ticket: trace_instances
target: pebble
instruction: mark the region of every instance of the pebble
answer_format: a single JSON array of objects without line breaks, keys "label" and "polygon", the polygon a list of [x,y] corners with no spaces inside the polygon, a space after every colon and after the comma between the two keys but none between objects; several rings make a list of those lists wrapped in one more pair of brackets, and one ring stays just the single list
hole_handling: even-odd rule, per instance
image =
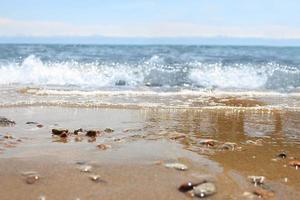
[{"label": "pebble", "polygon": [[223,150],[227,150],[234,151],[236,146],[238,145],[235,143],[227,142],[223,144],[223,146],[222,144],[220,148]]},{"label": "pebble", "polygon": [[114,131],[114,130],[110,128],[106,128],[104,131],[104,132],[109,133],[115,132]]},{"label": "pebble", "polygon": [[30,175],[26,176],[26,179],[25,180],[27,184],[33,184],[41,178],[39,176],[35,174],[36,175]]},{"label": "pebble", "polygon": [[280,158],[284,159],[287,158],[287,154],[285,153],[281,153],[279,154],[275,157]]},{"label": "pebble", "polygon": [[194,187],[206,182],[207,181],[201,181],[203,182],[196,183],[190,182],[184,183],[181,185],[180,186],[178,189],[180,192],[187,192],[193,189]]},{"label": "pebble", "polygon": [[79,168],[81,172],[85,172],[86,173],[91,172],[92,168],[92,166],[88,165],[83,165],[79,167]]},{"label": "pebble", "polygon": [[209,139],[201,139],[199,142],[199,144],[210,146],[215,146],[217,144],[217,140]]},{"label": "pebble", "polygon": [[188,167],[185,165],[181,163],[166,163],[165,166],[167,168],[172,168],[177,170],[184,171],[188,170]]},{"label": "pebble", "polygon": [[96,137],[99,133],[100,135],[100,132],[95,130],[89,130],[88,132],[87,130],[86,136],[91,137]]},{"label": "pebble", "polygon": [[106,150],[111,148],[111,145],[103,144],[98,144],[97,147],[102,150]]},{"label": "pebble", "polygon": [[68,129],[52,129],[52,133],[53,135],[57,135],[60,136],[62,134],[67,134],[68,133]]},{"label": "pebble", "polygon": [[265,199],[273,197],[275,195],[274,192],[266,190],[259,188],[260,189],[255,189],[253,192],[253,194],[259,197],[260,198],[261,198]]},{"label": "pebble", "polygon": [[5,139],[14,139],[12,135],[8,134],[7,134],[3,136]]},{"label": "pebble", "polygon": [[216,193],[216,188],[215,184],[214,184],[210,182],[206,182],[208,183],[204,183],[197,186],[193,188],[192,193],[194,196],[202,198],[209,196],[210,196]]},{"label": "pebble", "polygon": [[40,124],[38,122],[28,121],[30,122],[26,122],[26,124],[31,125],[33,124],[34,125]]},{"label": "pebble", "polygon": [[289,165],[296,168],[297,170],[300,166],[300,161],[298,160],[293,160],[295,161],[291,161],[290,160]]},{"label": "pebble", "polygon": [[261,146],[263,142],[263,140],[262,139],[258,139],[254,141],[252,140],[248,140],[247,139],[246,144],[251,144]]},{"label": "pebble", "polygon": [[74,134],[77,135],[80,133],[83,133],[83,129],[81,127],[80,129],[74,130]]},{"label": "pebble", "polygon": [[90,175],[89,178],[93,181],[97,183],[101,182],[105,182],[106,181],[102,180],[100,175],[94,174],[96,175]]},{"label": "pebble", "polygon": [[258,185],[262,185],[264,182],[265,181],[265,177],[263,176],[248,176],[248,178],[251,182],[252,183],[256,186]]},{"label": "pebble", "polygon": [[16,123],[14,121],[10,120],[9,119],[4,117],[0,117],[0,126],[14,126]]},{"label": "pebble", "polygon": [[37,126],[36,124],[36,127],[41,128],[44,126],[42,124],[38,124]]}]

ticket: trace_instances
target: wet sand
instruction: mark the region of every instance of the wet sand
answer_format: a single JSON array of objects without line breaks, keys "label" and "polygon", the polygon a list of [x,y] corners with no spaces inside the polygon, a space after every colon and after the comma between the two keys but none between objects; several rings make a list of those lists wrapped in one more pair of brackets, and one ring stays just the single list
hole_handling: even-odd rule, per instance
[{"label": "wet sand", "polygon": [[[300,160],[300,112],[274,110],[274,111],[235,109],[133,109],[44,107],[30,107],[0,108],[0,114],[15,121],[17,125],[9,127],[0,127],[0,169],[1,185],[0,189],[1,199],[38,199],[43,196],[48,199],[192,199],[189,195],[179,192],[178,187],[184,182],[206,180],[214,183],[218,191],[207,199],[243,199],[260,198],[254,195],[245,195],[245,191],[251,193],[260,187],[255,187],[246,177],[253,175],[266,177],[265,188],[274,195],[267,199],[297,199],[300,194],[300,170],[288,165],[291,160]],[[66,128],[72,131],[78,128],[103,130],[108,127],[115,130],[111,133],[105,133],[92,142],[89,137],[82,136],[82,141],[76,140],[76,136],[71,135],[66,139],[51,136],[52,128]],[[34,171],[38,172],[40,179],[32,184],[27,184],[21,172]],[[182,163],[189,167],[187,171],[181,171],[166,168],[163,163]],[[90,173],[81,172],[79,163],[93,167]],[[101,176],[101,182],[97,183],[89,179],[90,174],[97,174]],[[222,145],[227,142],[235,143],[234,149],[224,149]],[[97,144],[111,145],[111,149],[103,150],[97,148]],[[251,106],[258,103],[253,101],[244,103],[238,100],[237,104]],[[200,143],[204,139],[214,139],[214,145]],[[288,157],[284,159],[275,156],[284,151]],[[40,129],[34,124],[26,124],[26,122],[37,122],[44,126]],[[229,105],[237,103],[230,99]],[[4,138],[10,134],[13,138]]]}]

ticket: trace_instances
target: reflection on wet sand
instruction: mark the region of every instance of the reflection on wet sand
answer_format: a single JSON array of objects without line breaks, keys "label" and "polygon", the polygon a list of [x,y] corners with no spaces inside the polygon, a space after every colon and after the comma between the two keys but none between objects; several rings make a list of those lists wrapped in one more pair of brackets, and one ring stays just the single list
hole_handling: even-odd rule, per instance
[{"label": "reflection on wet sand", "polygon": [[[117,181],[120,176],[119,167],[127,169],[121,173],[137,177],[139,181],[149,183],[148,179],[151,174],[146,174],[147,181],[143,177],[135,174],[137,172],[142,173],[143,168],[160,175],[157,181],[162,183],[167,188],[159,191],[168,193],[175,199],[181,199],[188,196],[178,194],[175,188],[187,181],[199,181],[196,177],[209,174],[214,177],[214,182],[217,186],[217,192],[212,196],[216,199],[226,196],[229,198],[238,199],[248,195],[264,195],[269,198],[286,199],[296,199],[299,183],[300,173],[296,168],[300,155],[300,113],[296,112],[273,110],[274,111],[234,109],[152,109],[133,110],[129,109],[96,109],[45,107],[26,107],[1,109],[4,115],[16,121],[16,126],[1,128],[1,138],[6,133],[10,133],[14,139],[4,137],[0,140],[1,150],[0,156],[9,160],[5,162],[0,162],[4,169],[7,163],[16,163],[8,159],[27,160],[39,163],[44,162],[44,155],[62,164],[62,171],[68,171],[68,167],[63,167],[64,163],[68,164],[83,160],[100,166],[106,165],[105,170],[100,172],[109,180]],[[182,161],[188,168],[187,172],[164,171],[163,165],[145,166],[145,163],[155,163],[171,162],[175,166],[181,166]],[[65,137],[51,136],[51,131],[58,128],[65,128],[71,131]],[[248,179],[248,177],[264,176],[265,183],[255,187]],[[99,134],[94,137],[87,136],[87,130],[100,130]],[[6,145],[21,138],[23,140],[12,148],[7,148]],[[27,124],[28,121],[36,121],[44,126],[38,127],[34,124]],[[167,186],[168,178],[174,182],[172,189]],[[122,192],[128,195],[124,189],[130,187],[125,182]],[[143,185],[135,191],[144,191]],[[68,180],[61,180],[60,184],[68,183]],[[81,130],[82,133],[75,134],[75,130]],[[107,181],[107,187],[109,187],[112,181]],[[45,167],[52,165],[50,161]],[[21,165],[15,167],[20,170]],[[116,194],[115,199],[121,197]],[[232,191],[230,195],[225,192]],[[75,171],[72,176],[77,176]],[[20,111],[17,115],[16,110]],[[174,177],[173,172],[178,178]]]}]

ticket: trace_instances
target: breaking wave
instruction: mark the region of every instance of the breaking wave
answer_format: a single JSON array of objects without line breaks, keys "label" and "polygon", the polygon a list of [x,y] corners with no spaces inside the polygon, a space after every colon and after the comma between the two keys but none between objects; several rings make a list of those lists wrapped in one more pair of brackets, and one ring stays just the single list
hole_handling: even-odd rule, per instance
[{"label": "breaking wave", "polygon": [[56,62],[45,62],[33,55],[29,55],[21,63],[13,62],[0,64],[0,84],[5,85],[17,84],[22,85],[47,86],[47,85],[70,86],[89,87],[94,88],[109,87],[107,88],[124,86],[136,88],[148,86],[159,87],[211,88],[252,90],[261,89],[268,89],[277,91],[294,89],[300,86],[300,73],[299,69],[274,63],[260,64],[239,64],[239,63],[228,65],[220,63],[191,62],[168,64],[164,59],[157,55],[152,56],[150,59],[139,63],[116,63],[110,62],[106,63],[96,62],[78,62],[74,61]]}]

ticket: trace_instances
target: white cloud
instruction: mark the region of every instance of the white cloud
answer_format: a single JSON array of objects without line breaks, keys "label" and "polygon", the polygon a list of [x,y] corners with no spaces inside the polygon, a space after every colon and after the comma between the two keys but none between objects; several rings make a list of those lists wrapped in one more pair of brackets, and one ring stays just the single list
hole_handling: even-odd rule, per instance
[{"label": "white cloud", "polygon": [[143,37],[211,37],[215,36],[234,37],[248,37],[267,38],[290,39],[300,39],[300,28],[298,27],[277,26],[259,27],[241,27],[219,26],[195,24],[182,22],[183,23],[173,22],[161,22],[154,24],[136,24],[114,25],[83,25],[77,26],[77,25],[60,22],[44,21],[25,21],[0,18],[0,36],[85,36],[98,35],[107,36],[130,37],[142,36]]}]

